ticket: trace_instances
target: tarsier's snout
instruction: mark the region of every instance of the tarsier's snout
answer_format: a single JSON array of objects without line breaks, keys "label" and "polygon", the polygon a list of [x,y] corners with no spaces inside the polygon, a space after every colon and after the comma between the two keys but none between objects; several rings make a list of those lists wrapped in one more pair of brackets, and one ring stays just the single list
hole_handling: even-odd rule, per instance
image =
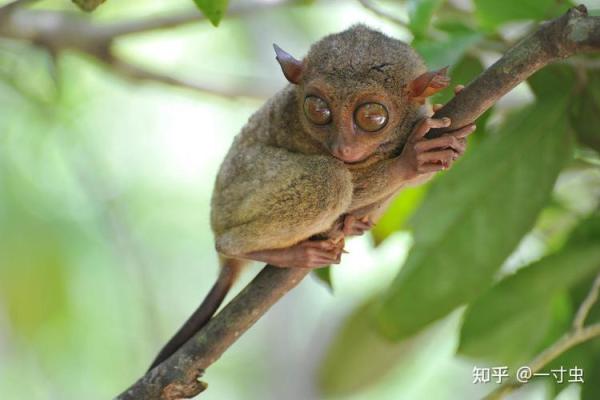
[{"label": "tarsier's snout", "polygon": [[362,161],[368,157],[368,155],[363,148],[359,148],[348,145],[341,144],[334,144],[330,150],[331,154],[336,158],[344,162],[349,164],[356,163]]}]

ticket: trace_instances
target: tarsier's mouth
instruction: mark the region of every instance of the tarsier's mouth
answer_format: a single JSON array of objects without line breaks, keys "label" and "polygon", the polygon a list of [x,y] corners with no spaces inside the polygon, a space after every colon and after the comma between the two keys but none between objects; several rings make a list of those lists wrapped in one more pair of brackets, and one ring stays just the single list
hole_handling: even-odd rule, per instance
[{"label": "tarsier's mouth", "polygon": [[363,155],[355,159],[351,158],[343,158],[336,156],[332,154],[333,157],[341,161],[345,164],[349,165],[353,165],[358,164],[365,161],[365,160],[369,158],[369,155]]}]

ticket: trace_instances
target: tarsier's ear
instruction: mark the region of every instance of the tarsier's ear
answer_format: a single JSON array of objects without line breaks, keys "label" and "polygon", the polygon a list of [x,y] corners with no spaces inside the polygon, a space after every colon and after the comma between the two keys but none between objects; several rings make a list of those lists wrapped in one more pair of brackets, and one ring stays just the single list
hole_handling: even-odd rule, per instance
[{"label": "tarsier's ear", "polygon": [[447,75],[448,66],[436,71],[429,71],[422,74],[413,80],[409,85],[409,96],[419,103],[424,103],[426,98],[440,91],[448,86],[450,82],[450,79]]},{"label": "tarsier's ear", "polygon": [[275,44],[273,44],[274,49],[276,53],[276,58],[280,65],[284,75],[289,82],[295,84],[299,83],[304,69],[302,61],[296,59],[292,56],[283,50]]}]

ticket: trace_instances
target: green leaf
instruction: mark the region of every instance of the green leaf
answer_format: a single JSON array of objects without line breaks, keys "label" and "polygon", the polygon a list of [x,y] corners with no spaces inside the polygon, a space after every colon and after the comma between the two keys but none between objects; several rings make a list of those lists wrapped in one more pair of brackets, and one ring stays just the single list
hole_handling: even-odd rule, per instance
[{"label": "green leaf", "polygon": [[400,195],[393,201],[381,219],[377,223],[375,227],[370,231],[377,246],[392,234],[404,228],[407,220],[416,209],[424,196],[427,187],[424,185],[419,187],[408,188],[402,191]]},{"label": "green leaf", "polygon": [[600,152],[600,132],[598,128],[600,125],[600,72],[595,71],[588,73],[588,80],[582,88],[581,93],[572,96],[572,103],[569,112],[570,122],[574,129],[578,139],[581,143]]},{"label": "green leaf", "polygon": [[71,0],[82,10],[88,12],[94,11],[96,8],[106,1],[107,0]]},{"label": "green leaf", "polygon": [[357,309],[349,316],[341,327],[335,339],[327,351],[319,372],[318,380],[320,389],[325,395],[347,395],[374,384],[384,377],[386,373],[398,365],[400,361],[408,362],[410,351],[420,348],[417,343],[420,339],[395,344],[387,341],[378,334],[372,323],[372,311],[373,301],[368,301]]},{"label": "green leaf", "polygon": [[[596,400],[600,397],[596,396],[587,397],[590,395],[597,392],[599,382],[598,377],[600,372],[597,365],[600,358],[600,339],[593,339],[574,347],[561,355],[544,367],[544,371],[547,372],[560,369],[561,367],[569,371],[572,368],[577,367],[583,369],[584,373],[584,384],[582,385],[581,400]],[[549,383],[552,390],[557,396],[568,385],[565,383],[557,383],[556,379],[546,377],[545,381]],[[565,375],[565,380],[568,380],[569,376],[568,372]]]},{"label": "green leaf", "polygon": [[581,396],[581,400],[596,400],[600,399],[600,357],[598,357],[598,352],[596,352],[596,360],[594,364],[588,369],[584,371],[584,382],[582,385]]},{"label": "green leaf", "polygon": [[506,0],[502,1],[494,0],[475,0],[476,13],[476,18],[483,27],[490,29],[496,28],[504,23],[508,22],[528,20],[535,20],[537,21],[549,19],[562,14],[572,5],[570,1],[542,0],[530,0],[526,1],[518,0]]},{"label": "green leaf", "polygon": [[228,4],[228,0],[193,0],[199,10],[204,14],[215,27],[218,26],[225,13],[227,9]]},{"label": "green leaf", "polygon": [[324,284],[331,290],[333,290],[332,280],[331,273],[331,266],[326,266],[328,267],[324,267],[313,270],[313,276],[315,277]]},{"label": "green leaf", "polygon": [[575,84],[575,72],[571,66],[556,64],[546,67],[532,76],[527,81],[534,94],[538,99],[543,100],[554,95],[570,95]]},{"label": "green leaf", "polygon": [[534,104],[509,117],[498,133],[480,144],[477,152],[470,152],[443,177],[434,183],[413,219],[415,244],[403,268],[382,300],[377,320],[382,333],[391,338],[398,339],[414,334],[428,324],[446,315],[455,308],[479,295],[492,283],[494,274],[532,226],[537,216],[548,200],[559,171],[571,155],[571,142],[564,113],[567,99],[556,95],[546,101]]},{"label": "green leaf", "polygon": [[429,27],[433,15],[440,7],[444,0],[409,0],[408,2],[409,28],[415,36],[425,36]]},{"label": "green leaf", "polygon": [[553,308],[565,308],[559,303],[568,289],[600,269],[600,238],[593,244],[572,246],[521,269],[516,273],[504,279],[470,305],[465,313],[458,352],[464,355],[491,362],[496,362],[513,367],[520,365],[526,362],[544,346],[544,340],[550,332],[554,312]]},{"label": "green leaf", "polygon": [[452,33],[448,38],[439,41],[427,40],[415,40],[412,45],[424,59],[430,69],[437,69],[457,63],[462,57],[467,50],[476,44],[482,39],[483,35],[480,33],[471,31]]}]

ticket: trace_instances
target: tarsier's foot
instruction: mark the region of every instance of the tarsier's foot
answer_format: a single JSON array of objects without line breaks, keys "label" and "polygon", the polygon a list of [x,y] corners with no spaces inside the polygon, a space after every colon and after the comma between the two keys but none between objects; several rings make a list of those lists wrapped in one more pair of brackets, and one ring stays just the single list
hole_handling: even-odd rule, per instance
[{"label": "tarsier's foot", "polygon": [[326,266],[332,264],[339,264],[344,243],[344,240],[336,240],[329,239],[325,240],[306,240],[288,248],[258,251],[246,255],[251,259],[268,263],[275,266],[295,268],[317,268]]},{"label": "tarsier's foot", "polygon": [[374,224],[370,217],[366,216],[359,218],[351,214],[347,214],[344,218],[342,229],[345,236],[354,236],[361,235],[365,232],[373,228]]}]

